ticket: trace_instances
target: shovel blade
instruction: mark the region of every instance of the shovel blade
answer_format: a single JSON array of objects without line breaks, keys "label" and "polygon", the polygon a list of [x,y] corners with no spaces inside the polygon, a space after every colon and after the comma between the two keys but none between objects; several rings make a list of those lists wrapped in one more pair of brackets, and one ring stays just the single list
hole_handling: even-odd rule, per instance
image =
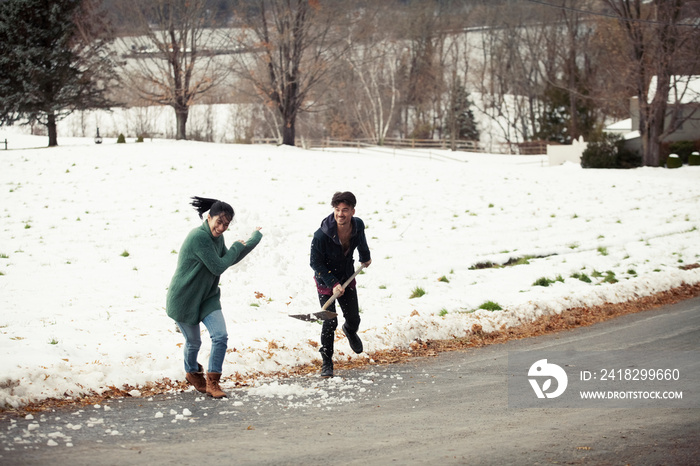
[{"label": "shovel blade", "polygon": [[304,321],[320,321],[332,319],[337,317],[337,313],[330,311],[325,310],[313,313],[301,314],[289,315],[289,317],[295,318]]}]

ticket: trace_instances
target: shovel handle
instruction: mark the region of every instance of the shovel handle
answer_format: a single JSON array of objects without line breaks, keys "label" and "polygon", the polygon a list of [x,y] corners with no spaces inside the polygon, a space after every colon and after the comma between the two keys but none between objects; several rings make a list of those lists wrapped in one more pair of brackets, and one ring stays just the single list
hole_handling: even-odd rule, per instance
[{"label": "shovel handle", "polygon": [[[358,274],[364,269],[364,265],[360,265],[360,267],[354,272],[352,276],[345,281],[342,285],[343,291],[347,287]],[[329,300],[325,302],[322,308],[322,311],[324,311],[338,298],[339,294],[334,293]]]}]

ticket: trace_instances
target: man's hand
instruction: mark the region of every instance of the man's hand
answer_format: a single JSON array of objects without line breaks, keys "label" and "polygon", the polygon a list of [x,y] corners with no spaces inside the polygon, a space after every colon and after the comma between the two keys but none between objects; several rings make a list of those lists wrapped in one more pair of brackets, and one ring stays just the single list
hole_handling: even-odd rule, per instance
[{"label": "man's hand", "polygon": [[371,258],[369,261],[361,263],[364,268],[365,268],[369,267],[372,262]]},{"label": "man's hand", "polygon": [[338,296],[342,296],[344,293],[344,289],[340,283],[338,284],[336,284],[333,288],[333,294]]}]

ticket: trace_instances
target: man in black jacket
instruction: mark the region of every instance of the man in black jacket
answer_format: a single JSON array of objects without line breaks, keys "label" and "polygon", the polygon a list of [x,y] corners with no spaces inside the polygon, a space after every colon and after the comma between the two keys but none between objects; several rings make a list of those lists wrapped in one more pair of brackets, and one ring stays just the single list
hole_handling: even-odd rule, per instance
[{"label": "man in black jacket", "polygon": [[[367,268],[372,262],[364,231],[365,227],[361,219],[354,217],[356,198],[351,192],[335,192],[331,202],[334,211],[322,221],[321,226],[314,234],[311,245],[310,264],[313,270],[320,302],[322,306],[335,294],[342,310],[345,322],[342,328],[353,351],[358,354],[363,351],[362,342],[357,334],[360,322],[356,285],[354,279],[344,290],[342,285],[354,272],[353,252],[358,249],[360,263]],[[333,365],[334,337],[338,322],[337,317],[323,321],[320,351],[323,363],[321,373],[321,377],[333,377]],[[328,310],[335,312],[335,303],[331,303]]]}]

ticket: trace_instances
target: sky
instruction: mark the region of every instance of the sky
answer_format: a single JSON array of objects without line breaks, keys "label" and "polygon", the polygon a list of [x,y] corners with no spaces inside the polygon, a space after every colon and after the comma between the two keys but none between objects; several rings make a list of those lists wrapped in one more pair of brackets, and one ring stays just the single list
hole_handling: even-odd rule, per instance
[{"label": "sky", "polygon": [[[336,334],[336,358],[369,358],[372,351],[408,346],[412,341],[464,337],[476,322],[487,332],[576,307],[629,300],[700,280],[700,269],[685,270],[681,267],[700,262],[699,167],[586,170],[573,163],[550,167],[546,157],[376,149],[312,151],[289,147],[205,143],[156,139],[120,144],[108,137],[98,146],[89,138],[59,138],[60,147],[46,148],[47,137],[27,136],[14,129],[0,128],[0,140],[8,139],[9,151],[0,150],[0,393],[0,407],[15,407],[49,398],[70,398],[116,386],[139,387],[165,378],[184,381],[183,338],[165,312],[166,293],[184,236],[202,223],[189,203],[192,196],[214,197],[232,204],[237,215],[225,235],[227,246],[262,226],[263,239],[252,253],[221,276],[222,305],[229,335],[229,350],[223,366],[224,389],[233,386],[231,376],[283,371],[319,360],[320,324],[290,319],[289,315],[319,310],[309,257],[311,236],[330,211],[333,192],[350,190],[357,196],[356,216],[364,220],[373,263],[357,278],[364,354],[354,355],[341,331]],[[199,361],[206,366],[211,344],[204,329]],[[521,257],[523,264],[506,267],[476,268],[475,264],[501,264]],[[503,310],[478,309],[490,300]],[[422,297],[411,297],[420,288]]]}]

